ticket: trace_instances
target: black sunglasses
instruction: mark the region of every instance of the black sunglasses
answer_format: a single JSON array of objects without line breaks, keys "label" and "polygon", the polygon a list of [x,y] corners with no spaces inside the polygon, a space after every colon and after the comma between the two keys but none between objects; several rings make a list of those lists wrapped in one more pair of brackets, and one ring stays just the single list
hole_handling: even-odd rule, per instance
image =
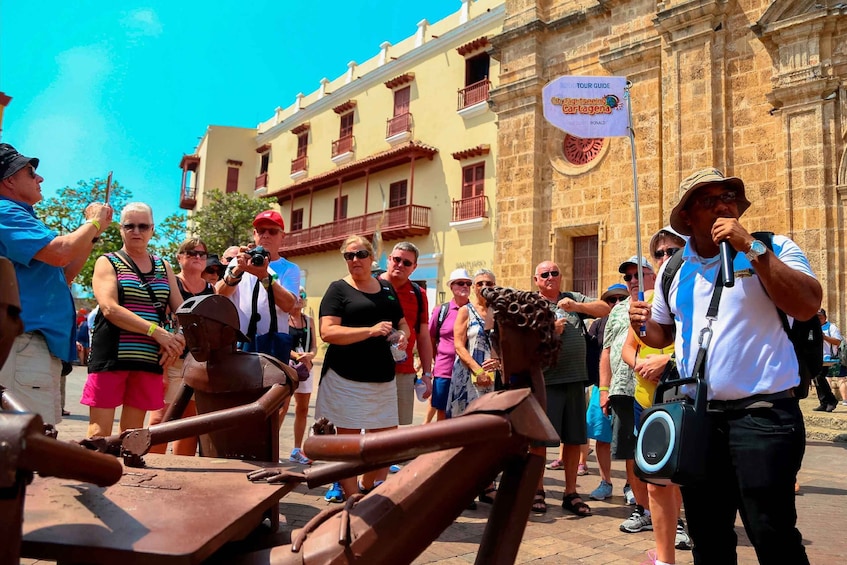
[{"label": "black sunglasses", "polygon": [[737,192],[730,190],[716,195],[706,196],[698,198],[697,202],[703,209],[712,209],[715,205],[719,201],[725,204],[730,204],[736,202],[737,198]]},{"label": "black sunglasses", "polygon": [[461,280],[459,281],[455,281],[451,284],[454,285],[465,287],[470,287],[472,283],[469,281],[465,281]]},{"label": "black sunglasses", "polygon": [[351,261],[355,258],[361,259],[365,259],[370,256],[370,252],[366,249],[362,249],[354,252],[347,252],[341,253],[346,261]]},{"label": "black sunglasses", "polygon": [[391,260],[397,265],[401,264],[406,267],[410,267],[414,264],[412,261],[398,257],[390,256]]},{"label": "black sunglasses", "polygon": [[665,256],[670,257],[676,253],[680,248],[671,247],[664,250],[658,250],[652,254],[656,260],[661,260]]},{"label": "black sunglasses", "polygon": [[123,224],[122,227],[124,231],[131,232],[137,228],[140,232],[145,232],[151,229],[153,225],[146,223],[139,223],[137,224],[131,223],[127,224]]},{"label": "black sunglasses", "polygon": [[483,287],[481,286],[490,287],[494,287],[495,283],[491,281],[478,281],[474,284],[478,287]]},{"label": "black sunglasses", "polygon": [[258,235],[263,235],[268,233],[273,236],[277,235],[284,230],[278,228],[274,228],[260,227],[255,229]]},{"label": "black sunglasses", "polygon": [[189,250],[184,252],[184,254],[190,257],[206,257],[207,255],[207,251]]},{"label": "black sunglasses", "polygon": [[613,296],[606,299],[606,302],[610,304],[616,304],[616,303],[625,301],[628,297],[626,296]]},{"label": "black sunglasses", "polygon": [[543,272],[538,274],[542,279],[546,279],[549,277],[558,277],[560,273],[559,271],[553,270],[554,271]]},{"label": "black sunglasses", "polygon": [[[637,279],[637,274],[627,274],[623,275],[623,277],[624,282],[629,282],[634,279]],[[645,269],[644,271],[644,275],[645,277],[650,276],[654,274],[653,272]]]}]

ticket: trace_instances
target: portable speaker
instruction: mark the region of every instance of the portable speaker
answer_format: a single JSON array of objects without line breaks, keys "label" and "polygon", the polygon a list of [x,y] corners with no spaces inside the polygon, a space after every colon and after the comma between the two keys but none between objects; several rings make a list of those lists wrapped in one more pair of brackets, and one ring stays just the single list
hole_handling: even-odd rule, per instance
[{"label": "portable speaker", "polygon": [[646,482],[662,485],[672,484],[685,485],[705,479],[706,449],[709,428],[706,419],[707,387],[702,379],[690,378],[670,381],[660,384],[656,390],[655,399],[662,399],[666,390],[685,384],[696,383],[696,390],[693,402],[687,399],[657,404],[643,412],[635,452],[635,474]]}]

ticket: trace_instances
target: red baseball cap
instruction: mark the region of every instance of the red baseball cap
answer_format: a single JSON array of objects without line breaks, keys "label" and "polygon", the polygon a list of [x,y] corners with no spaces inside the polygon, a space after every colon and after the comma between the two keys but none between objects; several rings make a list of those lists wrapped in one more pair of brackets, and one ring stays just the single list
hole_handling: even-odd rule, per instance
[{"label": "red baseball cap", "polygon": [[269,221],[276,224],[284,230],[285,227],[283,219],[279,212],[272,210],[267,210],[258,214],[254,219],[252,224],[255,228],[261,221]]}]

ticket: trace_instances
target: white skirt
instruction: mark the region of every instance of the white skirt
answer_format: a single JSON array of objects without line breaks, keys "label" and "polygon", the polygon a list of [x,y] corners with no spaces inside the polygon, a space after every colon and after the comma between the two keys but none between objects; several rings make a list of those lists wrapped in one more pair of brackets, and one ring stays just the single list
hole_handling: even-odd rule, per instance
[{"label": "white skirt", "polygon": [[383,383],[360,382],[347,379],[339,375],[333,369],[328,369],[326,374],[321,378],[318,388],[315,411],[316,420],[325,417],[338,428],[369,430],[394,427],[398,425],[398,409],[396,385],[393,380]]}]

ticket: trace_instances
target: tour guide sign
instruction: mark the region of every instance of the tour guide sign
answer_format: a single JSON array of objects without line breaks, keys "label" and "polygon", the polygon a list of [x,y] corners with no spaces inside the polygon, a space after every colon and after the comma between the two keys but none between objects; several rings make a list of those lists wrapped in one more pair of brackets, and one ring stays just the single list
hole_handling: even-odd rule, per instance
[{"label": "tour guide sign", "polygon": [[556,127],[576,137],[587,138],[626,137],[630,135],[626,77],[602,76],[562,76],[547,84],[542,90],[544,118]]}]

